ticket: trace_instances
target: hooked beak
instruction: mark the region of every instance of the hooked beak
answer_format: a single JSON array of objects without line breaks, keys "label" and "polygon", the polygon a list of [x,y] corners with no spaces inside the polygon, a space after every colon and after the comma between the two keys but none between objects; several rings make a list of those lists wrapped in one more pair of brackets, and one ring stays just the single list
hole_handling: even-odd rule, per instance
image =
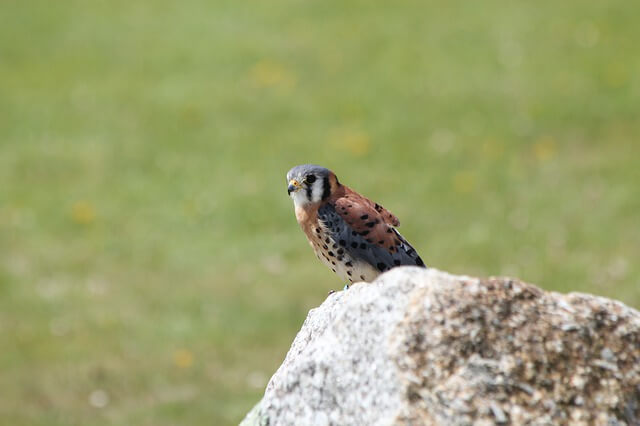
[{"label": "hooked beak", "polygon": [[292,179],[289,183],[287,191],[289,196],[292,192],[294,192],[301,188],[301,184],[297,181],[298,180]]}]

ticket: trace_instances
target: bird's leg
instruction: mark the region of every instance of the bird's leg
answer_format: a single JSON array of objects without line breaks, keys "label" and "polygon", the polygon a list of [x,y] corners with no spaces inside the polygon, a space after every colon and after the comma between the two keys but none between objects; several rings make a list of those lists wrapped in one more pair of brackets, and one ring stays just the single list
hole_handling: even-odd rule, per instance
[{"label": "bird's leg", "polygon": [[[343,288],[343,291],[349,290],[350,286],[349,284],[345,284]],[[328,295],[330,295],[336,293],[336,290],[330,290],[328,293]]]}]

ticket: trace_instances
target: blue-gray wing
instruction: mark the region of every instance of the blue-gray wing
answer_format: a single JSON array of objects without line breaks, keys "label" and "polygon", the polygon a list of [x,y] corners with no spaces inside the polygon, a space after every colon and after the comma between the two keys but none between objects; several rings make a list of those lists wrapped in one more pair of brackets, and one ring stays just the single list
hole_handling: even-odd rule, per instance
[{"label": "blue-gray wing", "polygon": [[350,199],[348,203],[339,203],[337,211],[335,203],[326,203],[318,209],[318,222],[325,227],[327,234],[355,260],[365,262],[382,272],[400,265],[425,266],[422,260],[416,251],[391,224],[387,223],[382,215],[374,208],[370,208],[354,199]]}]

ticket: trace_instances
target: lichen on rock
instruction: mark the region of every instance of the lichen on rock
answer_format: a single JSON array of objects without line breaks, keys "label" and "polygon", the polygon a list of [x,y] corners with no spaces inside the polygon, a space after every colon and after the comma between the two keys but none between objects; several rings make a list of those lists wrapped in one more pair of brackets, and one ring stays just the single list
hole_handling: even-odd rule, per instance
[{"label": "lichen on rock", "polygon": [[293,424],[342,425],[440,424],[453,425],[488,424],[574,424],[631,425],[640,424],[640,313],[619,302],[595,296],[574,293],[566,295],[544,291],[532,285],[508,278],[482,279],[454,276],[433,269],[395,268],[372,283],[356,284],[347,291],[333,294],[318,308],[311,311],[282,365],[269,382],[263,398],[242,424],[283,425]]}]

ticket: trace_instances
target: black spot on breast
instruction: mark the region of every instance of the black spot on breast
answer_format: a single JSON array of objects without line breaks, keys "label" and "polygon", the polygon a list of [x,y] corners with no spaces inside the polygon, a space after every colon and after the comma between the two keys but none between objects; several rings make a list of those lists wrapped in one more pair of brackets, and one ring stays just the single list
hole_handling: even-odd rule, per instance
[{"label": "black spot on breast", "polygon": [[346,261],[345,266],[350,267],[354,266],[353,265],[351,261],[348,262],[347,263]]},{"label": "black spot on breast", "polygon": [[323,244],[322,248],[323,246],[323,249],[327,250],[328,248],[329,247],[325,244]]},{"label": "black spot on breast", "polygon": [[332,251],[328,251],[328,254],[330,257],[334,257],[335,256],[333,252]]},{"label": "black spot on breast", "polygon": [[364,275],[360,275],[360,279],[362,280],[366,280],[365,279]]},{"label": "black spot on breast", "polygon": [[329,244],[330,243],[330,239],[329,238],[325,238],[325,243]]},{"label": "black spot on breast", "polygon": [[379,240],[378,243],[379,244],[381,245],[384,244],[384,240]]},{"label": "black spot on breast", "polygon": [[420,257],[417,257],[416,260],[416,265],[420,266],[424,266],[424,263]]},{"label": "black spot on breast", "polygon": [[338,247],[338,246],[335,242],[332,246],[333,249],[334,247],[334,249]]},{"label": "black spot on breast", "polygon": [[392,231],[393,233],[392,228],[387,228],[387,232],[386,230],[387,233],[392,233]]},{"label": "black spot on breast", "polygon": [[369,216],[367,215],[369,214],[365,214],[359,217],[361,218],[359,219],[363,220],[367,220]]},{"label": "black spot on breast", "polygon": [[336,271],[335,268],[332,268],[332,270],[335,274]]},{"label": "black spot on breast", "polygon": [[352,248],[356,248],[358,247],[358,243],[356,242],[352,242],[351,245]]},{"label": "black spot on breast", "polygon": [[360,249],[366,249],[367,247],[368,246],[364,243],[360,243]]},{"label": "black spot on breast", "polygon": [[336,266],[334,265],[336,265],[335,261],[331,261],[332,265]]},{"label": "black spot on breast", "polygon": [[399,266],[401,264],[400,260],[396,259],[394,261],[394,265]]},{"label": "black spot on breast", "polygon": [[347,275],[350,276],[352,276],[352,272],[351,271],[347,271]]},{"label": "black spot on breast", "polygon": [[384,271],[387,267],[384,263],[380,262],[376,264],[377,268],[381,271]]},{"label": "black spot on breast", "polygon": [[341,248],[337,250],[337,253],[340,255],[342,255],[344,252],[345,251]]},{"label": "black spot on breast", "polygon": [[315,228],[315,232],[318,233],[320,233],[320,229],[319,228]]},{"label": "black spot on breast", "polygon": [[375,203],[375,207],[374,205],[375,210],[379,212],[382,208],[378,203]]},{"label": "black spot on breast", "polygon": [[345,245],[346,247],[346,242],[345,240],[341,240],[340,239],[339,244],[344,247]]},{"label": "black spot on breast", "polygon": [[342,261],[343,260],[343,256],[338,256],[337,259],[338,261]]},{"label": "black spot on breast", "polygon": [[367,227],[372,228],[377,224],[377,221],[370,221],[365,224]]},{"label": "black spot on breast", "polygon": [[365,236],[369,234],[370,231],[368,230],[364,230],[366,231],[363,231],[359,233],[361,236]]}]

